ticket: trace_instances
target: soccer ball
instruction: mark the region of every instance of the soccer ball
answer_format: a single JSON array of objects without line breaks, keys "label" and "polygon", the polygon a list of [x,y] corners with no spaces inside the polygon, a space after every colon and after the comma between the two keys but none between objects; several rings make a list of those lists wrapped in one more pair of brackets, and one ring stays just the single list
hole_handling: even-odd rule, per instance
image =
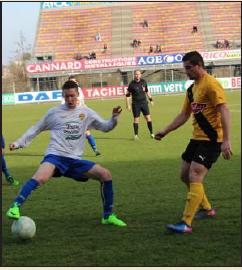
[{"label": "soccer ball", "polygon": [[13,233],[14,238],[22,239],[24,240],[33,238],[36,232],[36,226],[34,221],[30,218],[26,216],[22,216],[17,220],[15,220],[12,224],[11,229],[12,235]]}]

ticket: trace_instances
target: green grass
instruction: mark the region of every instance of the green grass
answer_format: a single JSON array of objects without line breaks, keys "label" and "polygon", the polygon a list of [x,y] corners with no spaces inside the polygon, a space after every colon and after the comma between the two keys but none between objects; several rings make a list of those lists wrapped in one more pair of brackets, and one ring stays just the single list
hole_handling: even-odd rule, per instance
[{"label": "green grass", "polygon": [[[3,179],[3,266],[196,266],[239,266],[241,248],[240,239],[240,158],[240,121],[240,91],[226,93],[232,117],[232,137],[233,157],[231,161],[225,161],[221,157],[211,170],[205,180],[205,188],[212,203],[218,210],[218,216],[214,220],[193,221],[193,235],[175,235],[166,233],[165,224],[179,221],[184,207],[186,192],[186,188],[179,179],[179,173],[181,161],[180,156],[187,144],[191,135],[191,121],[159,142],[150,139],[145,122],[142,117],[140,127],[140,141],[133,141],[132,114],[126,111],[124,100],[89,101],[88,105],[99,112],[105,118],[109,117],[113,106],[120,104],[124,108],[118,126],[110,133],[93,132],[102,155],[96,158],[87,144],[84,158],[97,162],[112,171],[115,193],[115,212],[128,223],[128,227],[122,228],[100,225],[102,209],[98,182],[90,180],[86,183],[79,183],[66,178],[53,179],[32,194],[22,208],[22,215],[27,215],[34,219],[37,225],[37,234],[31,242],[19,242],[13,239],[10,231],[11,221],[5,217],[5,213],[20,187],[10,187]],[[44,153],[48,143],[49,133],[45,132],[36,137],[28,148],[12,152],[6,149],[6,158],[11,172],[22,184],[33,175]],[[19,137],[24,131],[38,120],[53,104],[28,104],[3,107],[3,133],[8,144]],[[169,123],[180,110],[184,97],[185,96],[158,96],[154,98],[155,105],[152,109],[153,124],[155,132]]]}]

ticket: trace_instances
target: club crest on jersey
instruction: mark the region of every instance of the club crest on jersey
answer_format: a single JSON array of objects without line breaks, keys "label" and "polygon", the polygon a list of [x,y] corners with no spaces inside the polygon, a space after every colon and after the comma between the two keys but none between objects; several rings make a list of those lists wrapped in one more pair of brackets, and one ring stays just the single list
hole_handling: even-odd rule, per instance
[{"label": "club crest on jersey", "polygon": [[194,114],[198,113],[203,111],[203,110],[206,106],[206,104],[204,103],[197,103],[193,102],[195,103],[191,103],[191,109]]},{"label": "club crest on jersey", "polygon": [[85,118],[85,114],[84,113],[80,113],[79,117],[81,121],[82,120]]}]

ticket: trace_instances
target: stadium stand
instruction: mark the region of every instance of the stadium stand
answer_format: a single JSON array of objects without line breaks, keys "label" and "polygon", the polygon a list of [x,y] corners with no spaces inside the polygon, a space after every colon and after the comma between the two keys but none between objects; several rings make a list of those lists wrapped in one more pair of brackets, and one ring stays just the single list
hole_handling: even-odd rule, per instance
[{"label": "stadium stand", "polygon": [[213,41],[215,44],[217,40],[223,40],[225,39],[229,41],[234,49],[238,45],[240,45],[241,38],[240,34],[241,20],[240,8],[237,3],[223,2],[218,3],[214,2],[210,2],[208,6],[209,20],[210,18],[211,27],[213,35]]},{"label": "stadium stand", "polygon": [[[45,10],[41,10],[35,43],[34,56],[45,55],[52,55],[54,60],[68,60],[72,59],[77,55],[86,56],[93,51],[97,54],[97,59],[125,56],[144,55],[149,55],[149,46],[161,45],[161,53],[175,53],[184,52],[192,50],[213,50],[215,42],[219,39],[226,39],[230,41],[233,46],[240,44],[240,2],[159,2],[147,3],[141,2],[133,3],[129,2],[118,5],[102,6],[96,6],[91,8],[79,7],[75,7]],[[132,48],[131,44],[134,39],[141,40],[141,45],[136,48]],[[102,41],[96,41],[95,36],[98,31],[101,35]],[[192,29],[194,25],[199,29],[196,33],[192,33]],[[143,27],[142,23],[146,19],[148,23],[148,27]],[[108,48],[104,54],[104,44],[107,44]]]},{"label": "stadium stand", "polygon": [[[104,43],[108,44],[110,48],[111,36],[110,28],[111,29],[111,8],[99,8],[97,13],[95,9],[91,9],[83,10],[79,8],[73,8],[71,9],[62,9],[46,10],[41,12],[35,48],[35,55],[52,54],[55,60],[66,60],[73,59],[79,52],[82,56],[86,56],[93,51],[100,57],[102,53]],[[97,32],[100,32],[102,37],[102,42],[98,42],[94,39]],[[111,57],[111,50],[108,49],[104,57]]]}]

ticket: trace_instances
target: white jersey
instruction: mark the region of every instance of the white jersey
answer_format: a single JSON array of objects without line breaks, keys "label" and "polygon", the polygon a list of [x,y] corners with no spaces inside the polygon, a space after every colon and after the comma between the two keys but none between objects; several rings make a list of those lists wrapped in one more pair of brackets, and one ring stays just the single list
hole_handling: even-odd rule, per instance
[{"label": "white jersey", "polygon": [[46,151],[45,155],[51,154],[77,159],[81,159],[84,151],[85,141],[85,132],[87,129],[93,129],[100,130],[104,132],[107,132],[111,130],[116,126],[117,122],[117,116],[115,117],[112,116],[110,120],[105,120],[100,117],[96,112],[89,108],[85,107],[78,106],[74,109],[69,109],[67,105],[63,104],[53,108],[49,110],[45,116],[41,119],[24,134],[15,143],[17,147],[26,147],[31,141],[31,140],[41,132],[49,129],[51,133],[50,138],[50,142]]},{"label": "white jersey", "polygon": [[[85,100],[84,95],[81,88],[79,86],[78,88],[79,95],[78,98],[78,106],[87,106],[85,104]],[[62,99],[61,104],[65,104],[65,100],[62,96]]]}]

